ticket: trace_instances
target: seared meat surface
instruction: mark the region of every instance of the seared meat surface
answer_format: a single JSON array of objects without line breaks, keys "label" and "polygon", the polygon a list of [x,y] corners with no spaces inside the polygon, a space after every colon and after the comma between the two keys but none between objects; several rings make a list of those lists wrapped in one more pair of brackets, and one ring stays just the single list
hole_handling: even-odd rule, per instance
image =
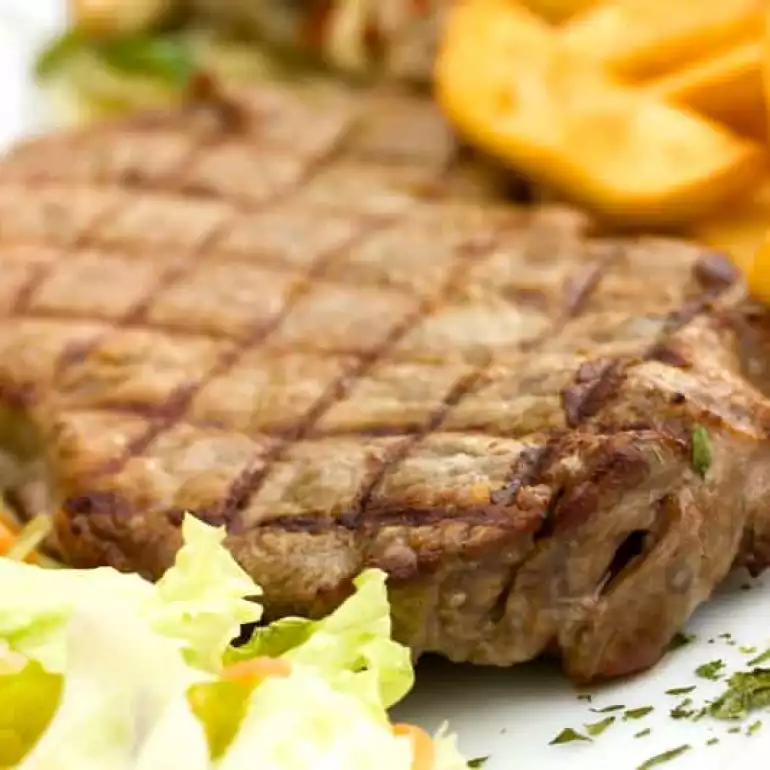
[{"label": "seared meat surface", "polygon": [[40,138],[19,147],[0,165],[0,430],[17,499],[31,509],[43,504],[34,493],[44,483],[62,551],[74,566],[107,565],[157,578],[169,564],[179,544],[183,511],[227,528],[229,548],[264,588],[269,615],[324,612],[342,600],[359,570],[374,565],[389,572],[396,635],[415,649],[482,664],[511,665],[546,653],[559,655],[576,681],[625,674],[654,664],[675,633],[735,563],[763,569],[770,554],[767,501],[766,315],[735,300],[734,274],[725,260],[684,242],[655,238],[602,238],[580,214],[559,208],[509,209],[458,195],[453,183],[462,164],[446,130],[425,111],[422,127],[396,128],[393,107],[332,94],[308,104],[286,93],[260,91],[74,133]]}]

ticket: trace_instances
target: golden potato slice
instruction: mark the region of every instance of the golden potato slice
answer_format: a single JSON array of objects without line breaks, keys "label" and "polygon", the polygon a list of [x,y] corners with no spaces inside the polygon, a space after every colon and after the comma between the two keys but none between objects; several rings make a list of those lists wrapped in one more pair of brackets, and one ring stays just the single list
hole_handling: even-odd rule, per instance
[{"label": "golden potato slice", "polygon": [[524,7],[552,23],[561,23],[569,18],[587,10],[599,4],[600,0],[519,0]]},{"label": "golden potato slice", "polygon": [[767,134],[767,115],[762,82],[762,66],[763,46],[761,40],[742,43],[711,58],[698,61],[690,67],[684,68],[650,82],[647,86],[650,93],[659,95],[664,100],[685,106],[707,117],[724,124],[743,134],[764,140]]},{"label": "golden potato slice", "polygon": [[436,71],[437,98],[458,128],[472,141],[537,181],[617,222],[628,225],[667,226],[681,224],[706,214],[750,187],[763,171],[764,151],[758,144],[739,138],[693,114],[668,105],[642,91],[618,85],[582,55],[561,45],[558,32],[511,0],[465,0],[450,11]]},{"label": "golden potato slice", "polygon": [[755,260],[755,256],[767,237],[770,226],[770,177],[748,194],[735,200],[717,215],[695,225],[690,231],[693,238],[728,254],[744,272],[748,273]]},{"label": "golden potato slice", "polygon": [[636,80],[666,73],[704,57],[711,57],[718,51],[745,39],[755,38],[761,29],[764,0],[614,0],[604,3],[569,21],[562,29],[565,44],[573,50],[602,63],[615,73]]}]

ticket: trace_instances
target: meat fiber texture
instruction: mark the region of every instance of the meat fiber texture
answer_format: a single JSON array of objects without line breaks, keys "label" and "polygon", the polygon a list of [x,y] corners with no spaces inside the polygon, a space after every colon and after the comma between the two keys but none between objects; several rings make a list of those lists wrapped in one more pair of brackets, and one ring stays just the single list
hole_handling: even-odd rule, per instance
[{"label": "meat fiber texture", "polygon": [[58,549],[75,566],[109,565],[156,578],[169,566],[180,543],[180,523],[185,511],[227,529],[227,545],[263,588],[269,616],[326,613],[349,593],[353,576],[372,565],[388,571],[396,636],[419,654],[432,651],[457,661],[504,666],[555,654],[577,682],[626,674],[655,664],[678,629],[735,564],[762,570],[770,554],[767,507],[768,315],[743,301],[727,260],[688,243],[660,238],[600,238],[584,216],[564,208],[496,206],[468,177],[455,141],[431,106],[390,96],[351,97],[332,92],[305,98],[277,90],[206,94],[203,90],[182,110],[35,139],[13,150],[0,165],[0,393],[4,480],[26,514],[53,511]]}]

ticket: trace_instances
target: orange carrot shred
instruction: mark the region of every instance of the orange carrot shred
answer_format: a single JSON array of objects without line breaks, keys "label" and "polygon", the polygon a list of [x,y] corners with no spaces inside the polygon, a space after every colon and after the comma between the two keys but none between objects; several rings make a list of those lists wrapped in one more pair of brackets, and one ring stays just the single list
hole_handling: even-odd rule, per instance
[{"label": "orange carrot shred", "polygon": [[281,659],[266,657],[259,657],[252,660],[236,663],[226,668],[221,677],[226,681],[238,682],[251,685],[256,684],[270,677],[285,678],[291,674],[291,665],[286,661]]},{"label": "orange carrot shred", "polygon": [[433,770],[435,762],[435,749],[434,742],[430,735],[425,731],[417,726],[406,724],[396,724],[392,726],[393,735],[407,737],[411,740],[413,758],[411,770]]},{"label": "orange carrot shred", "polygon": [[0,521],[0,555],[4,555],[12,548],[16,541],[16,535],[11,531],[12,530]]}]

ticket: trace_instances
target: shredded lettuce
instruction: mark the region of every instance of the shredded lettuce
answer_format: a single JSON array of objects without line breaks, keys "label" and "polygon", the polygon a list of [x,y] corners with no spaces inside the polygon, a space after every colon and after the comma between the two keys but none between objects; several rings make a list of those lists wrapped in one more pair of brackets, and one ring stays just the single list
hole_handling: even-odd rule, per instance
[{"label": "shredded lettuce", "polygon": [[[392,640],[385,574],[372,569],[357,577],[354,594],[330,616],[316,622],[292,617],[256,630],[243,647],[230,645],[243,625],[253,624],[261,618],[260,589],[238,565],[223,544],[225,533],[188,516],[182,525],[183,543],[174,565],[157,584],[109,569],[51,571],[0,557],[0,759],[0,767],[30,770],[159,770],[181,767],[191,770],[321,770],[412,770],[411,740],[393,732],[386,710],[410,690],[414,677],[408,650]],[[266,657],[279,658],[286,663],[286,675],[244,681],[227,679],[227,667]],[[451,736],[436,735],[434,770],[460,770],[466,766]]]}]

